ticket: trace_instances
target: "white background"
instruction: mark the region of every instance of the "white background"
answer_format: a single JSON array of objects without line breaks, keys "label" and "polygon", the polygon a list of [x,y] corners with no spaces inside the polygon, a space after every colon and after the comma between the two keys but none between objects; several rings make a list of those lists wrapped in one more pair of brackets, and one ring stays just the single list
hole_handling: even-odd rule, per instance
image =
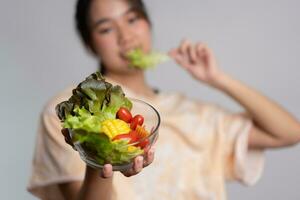
[{"label": "white background", "polygon": [[[0,1],[0,66],[1,144],[0,177],[1,199],[24,200],[36,199],[26,192],[26,184],[28,180],[38,118],[40,111],[47,100],[57,92],[68,85],[77,83],[89,74],[96,70],[97,64],[84,50],[75,32],[73,24],[74,0],[53,0],[49,1],[25,0],[4,1]],[[155,48],[164,51],[176,46],[184,38],[189,38],[194,41],[202,41],[208,44],[214,51],[221,68],[238,79],[256,88],[285,107],[299,119],[300,115],[300,92],[298,88],[300,84],[299,66],[300,38],[300,2],[295,0],[255,0],[247,1],[229,0],[225,1],[207,0],[147,0],[147,4],[153,21]],[[253,187],[247,188],[238,184],[228,184],[228,191],[229,199],[238,200],[263,200],[267,199],[278,200],[284,199],[293,200],[300,199],[299,183],[300,157],[300,145],[282,150],[266,151],[266,165],[262,179]],[[173,63],[169,62],[160,66],[154,71],[150,71],[147,75],[150,83],[164,91],[173,91],[178,90],[194,98],[215,102],[235,111],[240,111],[239,106],[219,92],[211,89],[195,81],[186,73]]]}]

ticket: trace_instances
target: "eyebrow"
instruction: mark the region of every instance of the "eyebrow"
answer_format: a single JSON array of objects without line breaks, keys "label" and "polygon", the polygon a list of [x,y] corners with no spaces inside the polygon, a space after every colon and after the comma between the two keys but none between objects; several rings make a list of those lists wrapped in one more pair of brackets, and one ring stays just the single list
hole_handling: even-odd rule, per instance
[{"label": "eyebrow", "polygon": [[[104,18],[106,17],[102,18],[101,18],[96,21],[93,26],[93,28],[95,28],[100,25],[108,22],[112,20],[109,18]],[[130,12],[134,12],[136,10],[132,7],[130,8],[126,11],[123,13],[119,15],[122,16],[129,14]]]},{"label": "eyebrow", "polygon": [[94,28],[102,24],[109,22],[111,20],[108,18],[104,18],[97,20],[93,26]]}]

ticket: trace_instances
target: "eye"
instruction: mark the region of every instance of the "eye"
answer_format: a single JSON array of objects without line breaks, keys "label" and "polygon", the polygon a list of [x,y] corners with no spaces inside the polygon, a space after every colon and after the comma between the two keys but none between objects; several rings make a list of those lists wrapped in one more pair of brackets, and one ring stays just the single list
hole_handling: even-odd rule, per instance
[{"label": "eye", "polygon": [[133,24],[137,21],[139,20],[139,16],[133,16],[128,18],[128,22],[129,24]]},{"label": "eye", "polygon": [[100,28],[98,31],[98,33],[103,34],[107,34],[111,32],[112,32],[113,29],[111,28]]}]

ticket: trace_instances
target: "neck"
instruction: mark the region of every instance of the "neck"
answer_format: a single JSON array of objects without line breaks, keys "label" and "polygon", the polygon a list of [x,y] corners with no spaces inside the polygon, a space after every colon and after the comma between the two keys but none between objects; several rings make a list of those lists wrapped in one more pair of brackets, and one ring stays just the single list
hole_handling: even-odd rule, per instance
[{"label": "neck", "polygon": [[146,80],[145,75],[143,71],[138,71],[134,73],[120,74],[111,72],[107,72],[105,75],[105,77],[106,77],[121,84],[122,85],[126,86],[129,89],[138,94],[141,94],[146,96],[150,96],[154,95],[154,93],[152,89],[146,82]]}]

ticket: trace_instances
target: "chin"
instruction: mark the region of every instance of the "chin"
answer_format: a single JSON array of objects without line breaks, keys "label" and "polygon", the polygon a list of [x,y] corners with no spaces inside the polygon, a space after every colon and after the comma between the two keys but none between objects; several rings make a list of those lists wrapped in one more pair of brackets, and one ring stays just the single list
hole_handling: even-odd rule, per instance
[{"label": "chin", "polygon": [[128,66],[130,65],[122,65],[122,66],[109,70],[113,73],[121,75],[132,75],[137,73],[141,70],[134,68]]}]

